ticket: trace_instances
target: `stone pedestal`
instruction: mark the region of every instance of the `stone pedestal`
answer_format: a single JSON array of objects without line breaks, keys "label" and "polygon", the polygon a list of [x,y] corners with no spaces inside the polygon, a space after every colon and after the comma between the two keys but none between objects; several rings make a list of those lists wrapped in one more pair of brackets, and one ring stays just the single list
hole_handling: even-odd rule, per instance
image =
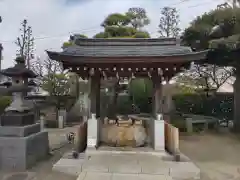
[{"label": "stone pedestal", "polygon": [[62,109],[58,111],[58,126],[60,129],[64,128],[66,120],[66,110],[64,109]]},{"label": "stone pedestal", "polygon": [[23,171],[29,168],[33,165],[40,160],[45,158],[48,155],[49,149],[48,133],[44,131],[40,131],[40,124],[32,124],[34,125],[18,126],[0,126],[0,170],[6,170]]},{"label": "stone pedestal", "polygon": [[91,117],[88,121],[87,128],[87,148],[96,148],[96,147],[98,144],[98,120],[96,119],[96,115],[94,114],[93,113]]},{"label": "stone pedestal", "polygon": [[33,124],[35,123],[35,116],[33,112],[11,112],[11,111],[6,113],[2,115],[1,116],[1,126],[23,126]]},{"label": "stone pedestal", "polygon": [[153,142],[154,142],[153,144],[154,150],[161,151],[165,150],[165,143],[164,122],[162,115],[158,114],[157,117],[159,117],[155,120],[154,121],[154,133]]},{"label": "stone pedestal", "polygon": [[41,115],[40,118],[40,122],[41,130],[44,130],[45,126],[45,116]]}]

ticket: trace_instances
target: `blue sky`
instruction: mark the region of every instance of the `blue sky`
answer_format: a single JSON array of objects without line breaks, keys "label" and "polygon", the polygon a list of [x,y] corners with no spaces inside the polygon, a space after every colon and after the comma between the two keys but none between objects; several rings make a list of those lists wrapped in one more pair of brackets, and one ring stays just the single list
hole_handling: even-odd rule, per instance
[{"label": "blue sky", "polygon": [[4,20],[0,25],[0,40],[4,47],[2,66],[4,68],[11,66],[15,57],[17,48],[14,41],[19,34],[20,23],[24,18],[28,19],[29,23],[32,27],[34,35],[36,39],[35,44],[35,52],[37,56],[44,57],[46,49],[59,50],[63,42],[68,39],[69,35],[72,33],[82,33],[91,36],[101,31],[100,24],[108,14],[116,12],[126,12],[131,7],[141,7],[145,8],[152,23],[146,28],[150,33],[152,37],[156,37],[160,35],[157,32],[161,8],[165,6],[170,6],[175,7],[179,10],[180,18],[180,27],[183,29],[196,17],[211,9],[216,8],[217,4],[221,4],[223,0],[161,0],[0,0],[0,14]]}]

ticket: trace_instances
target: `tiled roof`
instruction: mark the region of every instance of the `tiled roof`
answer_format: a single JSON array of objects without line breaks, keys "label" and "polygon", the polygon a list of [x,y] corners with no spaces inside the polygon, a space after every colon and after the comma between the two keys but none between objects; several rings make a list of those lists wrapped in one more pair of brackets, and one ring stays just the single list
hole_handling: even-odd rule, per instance
[{"label": "tiled roof", "polygon": [[66,48],[59,54],[66,55],[74,56],[97,57],[105,57],[138,56],[162,56],[181,55],[185,54],[192,53],[192,51],[190,47],[179,46],[177,39],[173,38],[142,38],[138,39],[124,38],[119,39],[115,38],[109,39],[91,39],[81,38],[76,40],[76,45]]},{"label": "tiled roof", "polygon": [[136,56],[163,56],[180,55],[187,54],[192,52],[191,48],[182,46],[174,45],[163,45],[155,46],[157,45],[151,46],[152,45],[138,46],[132,46],[134,45],[129,46],[125,45],[117,46],[116,45],[112,46],[108,45],[109,46],[105,45],[103,46],[100,45],[96,46],[72,46],[65,49],[61,54],[66,55],[78,56],[93,57],[107,57]]},{"label": "tiled roof", "polygon": [[179,43],[178,39],[174,38],[107,38],[109,39],[101,38],[89,38],[91,39],[85,38],[80,38],[75,40],[75,44],[79,46],[153,46],[170,45],[174,45],[179,44]]},{"label": "tiled roof", "polygon": [[[51,59],[63,61],[67,61],[71,56],[76,57],[73,61],[84,61],[89,58],[95,58],[93,59],[104,58],[112,58],[114,61],[114,58],[118,59],[122,57],[123,58],[127,57],[135,59],[141,57],[145,58],[148,57],[159,57],[159,58],[163,57],[160,61],[168,61],[164,57],[182,57],[184,61],[190,61],[201,60],[206,58],[207,51],[193,52],[191,48],[185,46],[181,46],[178,39],[172,38],[138,38],[140,39],[127,38],[115,39],[117,38],[109,39],[94,39],[80,38],[75,41],[75,45],[66,48],[61,52],[46,51]],[[89,62],[89,60],[86,61]]]}]

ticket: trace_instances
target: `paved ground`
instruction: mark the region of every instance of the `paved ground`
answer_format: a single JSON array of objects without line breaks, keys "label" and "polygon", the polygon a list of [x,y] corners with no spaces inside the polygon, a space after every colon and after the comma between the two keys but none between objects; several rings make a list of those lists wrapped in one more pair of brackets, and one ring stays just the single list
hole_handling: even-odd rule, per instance
[{"label": "paved ground", "polygon": [[192,179],[200,176],[200,169],[195,166],[192,162],[181,162],[177,163],[170,160],[169,156],[164,152],[157,152],[147,151],[143,152],[135,151],[130,151],[97,150],[93,151],[89,151],[79,159],[72,159],[67,155],[66,155],[54,165],[54,169],[57,171],[66,173],[76,175],[80,174],[78,180],[92,180],[104,178],[114,180],[122,178],[125,180],[139,179],[138,180],[144,179],[153,180],[157,179],[161,180],[172,179],[172,176],[175,180],[184,179]]},{"label": "paved ground", "polygon": [[[91,156],[87,162],[82,165],[82,172],[78,180],[91,180],[93,176],[97,179],[99,175],[107,177],[112,180],[122,179],[127,180],[139,180],[143,179],[160,180],[172,179],[171,176],[179,180],[179,177],[183,177],[187,179],[189,178],[196,177],[200,170],[194,166],[191,162],[178,163],[170,161],[163,161],[161,156],[154,155],[148,154],[129,154],[113,154],[111,155],[107,154],[95,155]],[[94,172],[98,172],[99,173],[94,175]]]},{"label": "paved ground", "polygon": [[[73,127],[62,129],[48,129],[49,133],[50,148],[55,149],[52,153],[52,156],[51,156],[46,160],[37,164],[36,166],[26,172],[19,172],[13,173],[1,172],[0,170],[0,180],[5,180],[4,178],[6,178],[6,180],[70,180],[76,180],[77,177],[55,172],[52,171],[52,167],[63,155],[66,151],[70,151],[73,147],[71,145],[67,144],[65,134],[74,130],[74,127]],[[29,179],[26,179],[26,175],[29,175]],[[35,179],[30,179],[32,177],[37,178]],[[12,175],[16,175],[15,177]]]},{"label": "paved ground", "polygon": [[[182,136],[180,141],[181,151],[193,160],[201,170],[201,180],[236,180],[240,179],[240,158],[239,154],[240,150],[240,138],[229,134],[220,134],[207,133],[203,134],[188,136]],[[167,171],[167,167],[160,163],[159,165],[152,167],[157,160],[157,157],[142,156],[136,161],[132,159],[134,157],[130,156],[109,158],[102,156],[103,160],[99,161],[99,157],[90,158],[89,163],[84,166],[81,175],[78,180],[87,180],[96,178],[99,179],[112,179],[110,180],[122,179],[127,180],[127,178],[136,179],[152,180],[157,179],[159,180],[168,178],[162,174]],[[52,167],[62,156],[66,152],[72,149],[71,145],[67,145],[59,149],[57,148],[66,144],[66,139],[65,134],[74,130],[74,127],[60,130],[58,129],[49,129],[49,138],[51,147],[55,150],[52,157],[47,160],[40,163],[27,172],[30,174],[28,175],[37,178],[33,180],[76,180],[77,177],[52,171]],[[100,171],[93,170],[92,164],[99,164],[104,161],[108,163],[112,162],[112,166],[107,167],[108,173],[104,172],[104,168]],[[141,168],[141,172],[143,171],[148,172],[140,177],[139,174],[133,174],[133,172],[140,172],[140,167],[135,164],[140,164],[144,161],[143,158],[147,158],[151,163],[144,168]],[[13,175],[13,173],[0,172],[0,180],[9,175]],[[14,178],[7,178],[10,180],[25,180],[26,178],[19,179],[19,177],[24,177],[23,174]],[[126,161],[125,166],[119,164],[124,160]],[[118,172],[122,170],[125,174]]]},{"label": "paved ground", "polygon": [[187,155],[201,170],[202,174],[201,175],[201,180],[240,180],[240,139],[235,136],[228,133],[219,134],[213,133],[206,133],[199,135],[194,135],[182,137],[181,142],[180,140],[181,151]]}]

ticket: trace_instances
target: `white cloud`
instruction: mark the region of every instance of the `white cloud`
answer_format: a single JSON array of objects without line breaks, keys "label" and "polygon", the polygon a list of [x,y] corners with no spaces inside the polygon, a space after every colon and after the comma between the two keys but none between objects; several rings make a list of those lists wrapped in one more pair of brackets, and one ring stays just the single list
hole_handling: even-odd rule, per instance
[{"label": "white cloud", "polygon": [[36,54],[41,56],[44,55],[44,50],[49,49],[59,50],[63,41],[67,39],[71,32],[83,33],[89,36],[92,36],[102,30],[101,29],[100,25],[103,20],[108,14],[116,12],[125,12],[129,8],[135,6],[142,7],[146,9],[151,20],[151,24],[147,28],[153,37],[158,36],[157,29],[161,8],[167,5],[175,5],[179,9],[181,20],[181,28],[185,28],[191,20],[204,12],[216,7],[217,3],[221,3],[221,1],[217,2],[212,0],[204,0],[200,2],[196,0],[189,0],[180,4],[180,0],[171,0],[171,4],[168,0],[88,0],[4,0],[0,1],[0,11],[3,21],[0,25],[0,40],[4,47],[4,59],[2,63],[3,68],[11,66],[15,57],[17,47],[13,42],[19,34],[19,30],[21,21],[26,18],[33,29],[33,33],[36,38],[45,37],[45,38],[35,40],[36,50]]}]

